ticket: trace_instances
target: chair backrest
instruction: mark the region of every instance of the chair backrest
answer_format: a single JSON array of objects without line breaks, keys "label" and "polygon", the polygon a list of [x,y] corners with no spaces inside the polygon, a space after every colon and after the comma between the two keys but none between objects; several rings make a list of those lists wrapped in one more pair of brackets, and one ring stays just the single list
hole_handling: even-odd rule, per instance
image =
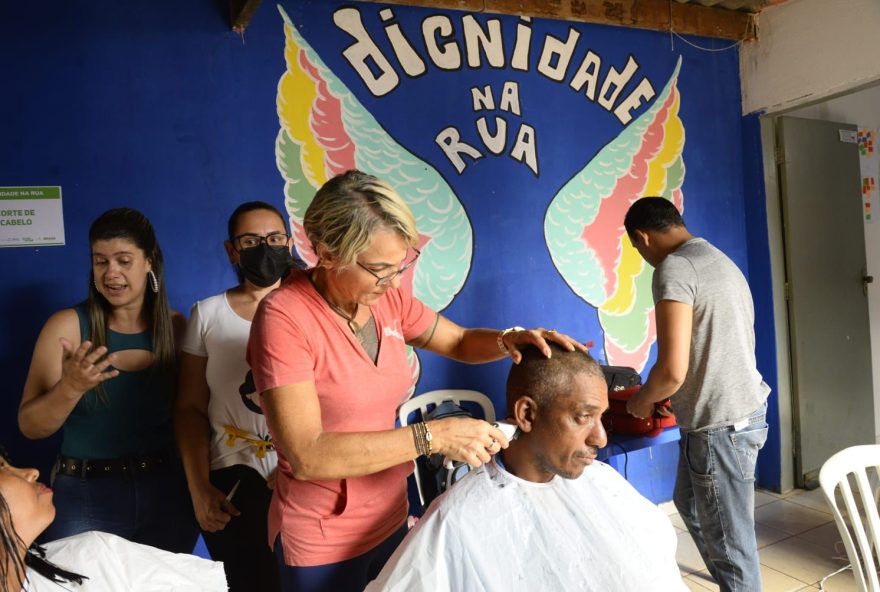
[{"label": "chair backrest", "polygon": [[[410,399],[400,406],[398,412],[399,421],[401,426],[409,426],[409,416],[415,412],[420,413],[413,423],[420,421],[426,416],[429,411],[441,403],[449,400],[461,406],[462,401],[476,403],[482,410],[484,420],[491,422],[495,422],[495,413],[492,401],[484,394],[474,390],[454,389],[442,389],[421,394]],[[415,465],[414,475],[421,504],[425,505],[425,498],[418,463],[414,461]]]},{"label": "chair backrest", "polygon": [[[851,447],[838,452],[826,461],[820,470],[819,481],[825,497],[831,509],[853,570],[854,577],[861,592],[880,592],[880,583],[877,576],[878,566],[873,553],[874,549],[880,550],[880,519],[878,515],[877,500],[868,478],[867,469],[873,467],[880,473],[880,445],[861,445]],[[845,517],[838,504],[837,490],[847,513]],[[849,476],[853,476],[854,488]]]}]

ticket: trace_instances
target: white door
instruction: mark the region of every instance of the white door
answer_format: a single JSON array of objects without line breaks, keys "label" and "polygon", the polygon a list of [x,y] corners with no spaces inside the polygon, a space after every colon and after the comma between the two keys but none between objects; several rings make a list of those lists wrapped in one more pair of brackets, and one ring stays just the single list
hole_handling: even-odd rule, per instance
[{"label": "white door", "polygon": [[874,443],[874,410],[867,297],[866,268],[858,146],[841,138],[841,132],[855,132],[854,125],[781,116],[777,122],[777,144],[783,215],[792,376],[795,481],[798,486],[815,487],[821,465],[835,452],[852,445]]}]

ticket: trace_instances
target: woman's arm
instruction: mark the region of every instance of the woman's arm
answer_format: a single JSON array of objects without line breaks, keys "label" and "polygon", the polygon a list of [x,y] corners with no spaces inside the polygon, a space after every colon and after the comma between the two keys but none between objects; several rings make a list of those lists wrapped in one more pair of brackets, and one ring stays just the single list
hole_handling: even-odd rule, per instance
[{"label": "woman's arm", "polygon": [[[510,355],[514,363],[518,363],[521,359],[520,349],[528,345],[537,346],[547,357],[552,354],[546,342],[553,341],[571,351],[578,349],[586,352],[587,348],[576,340],[564,334],[542,328],[515,330],[504,332],[492,329],[466,329],[440,315],[436,328],[431,328],[410,344],[462,362],[474,364],[494,361]],[[506,351],[499,347],[499,337]]]},{"label": "woman's arm", "polygon": [[206,371],[208,358],[187,353],[181,351],[178,393],[175,406],[174,423],[176,436],[196,517],[202,529],[209,532],[214,532],[223,529],[233,516],[239,514],[236,508],[225,499],[225,494],[211,484],[209,479],[210,461],[210,445],[211,429],[208,414],[210,391],[206,377]]},{"label": "woman's arm", "polygon": [[65,309],[53,315],[45,324],[35,346],[18,413],[19,428],[26,437],[33,439],[45,438],[55,433],[63,424],[84,393],[105,380],[119,375],[117,370],[106,370],[114,361],[114,354],[106,355],[107,349],[103,346],[93,350],[91,342],[87,341],[80,343],[79,323],[75,309]]},{"label": "woman's arm", "polygon": [[[341,479],[371,474],[412,460],[418,456],[410,427],[374,432],[325,432],[322,427],[320,405],[313,382],[303,382],[271,389],[262,393],[267,420],[272,429],[274,441],[290,462],[295,478],[301,480]],[[433,452],[438,452],[453,460],[466,462],[474,467],[488,462],[491,456],[487,449],[497,452],[496,442],[505,449],[509,442],[499,429],[484,421],[470,418],[448,418],[426,422],[432,436]]]}]

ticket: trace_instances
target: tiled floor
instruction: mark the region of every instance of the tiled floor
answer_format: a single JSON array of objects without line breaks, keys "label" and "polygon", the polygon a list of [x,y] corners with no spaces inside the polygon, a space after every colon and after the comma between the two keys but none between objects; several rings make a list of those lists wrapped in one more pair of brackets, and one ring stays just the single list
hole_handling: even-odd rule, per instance
[{"label": "tiled floor", "polygon": [[[818,591],[820,580],[848,563],[838,532],[821,490],[812,491],[796,490],[783,495],[761,491],[757,491],[755,517],[764,588],[764,592]],[[678,562],[685,582],[692,591],[720,590],[709,575],[701,558],[674,507],[670,504],[664,504],[678,533]],[[828,579],[824,585],[827,592],[857,592],[851,571],[847,570]]]}]

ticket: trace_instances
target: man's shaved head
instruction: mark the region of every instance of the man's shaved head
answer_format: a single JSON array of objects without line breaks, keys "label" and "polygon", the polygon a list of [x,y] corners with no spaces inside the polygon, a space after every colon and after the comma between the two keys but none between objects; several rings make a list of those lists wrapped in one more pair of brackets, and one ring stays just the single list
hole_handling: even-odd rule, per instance
[{"label": "man's shaved head", "polygon": [[521,363],[512,365],[507,382],[507,412],[512,415],[514,402],[522,396],[529,396],[541,405],[549,404],[554,397],[566,394],[571,383],[575,376],[582,374],[605,380],[601,367],[591,355],[578,350],[569,351],[552,342],[547,342],[553,354],[549,360],[537,347],[529,346],[521,350],[522,358]]}]

